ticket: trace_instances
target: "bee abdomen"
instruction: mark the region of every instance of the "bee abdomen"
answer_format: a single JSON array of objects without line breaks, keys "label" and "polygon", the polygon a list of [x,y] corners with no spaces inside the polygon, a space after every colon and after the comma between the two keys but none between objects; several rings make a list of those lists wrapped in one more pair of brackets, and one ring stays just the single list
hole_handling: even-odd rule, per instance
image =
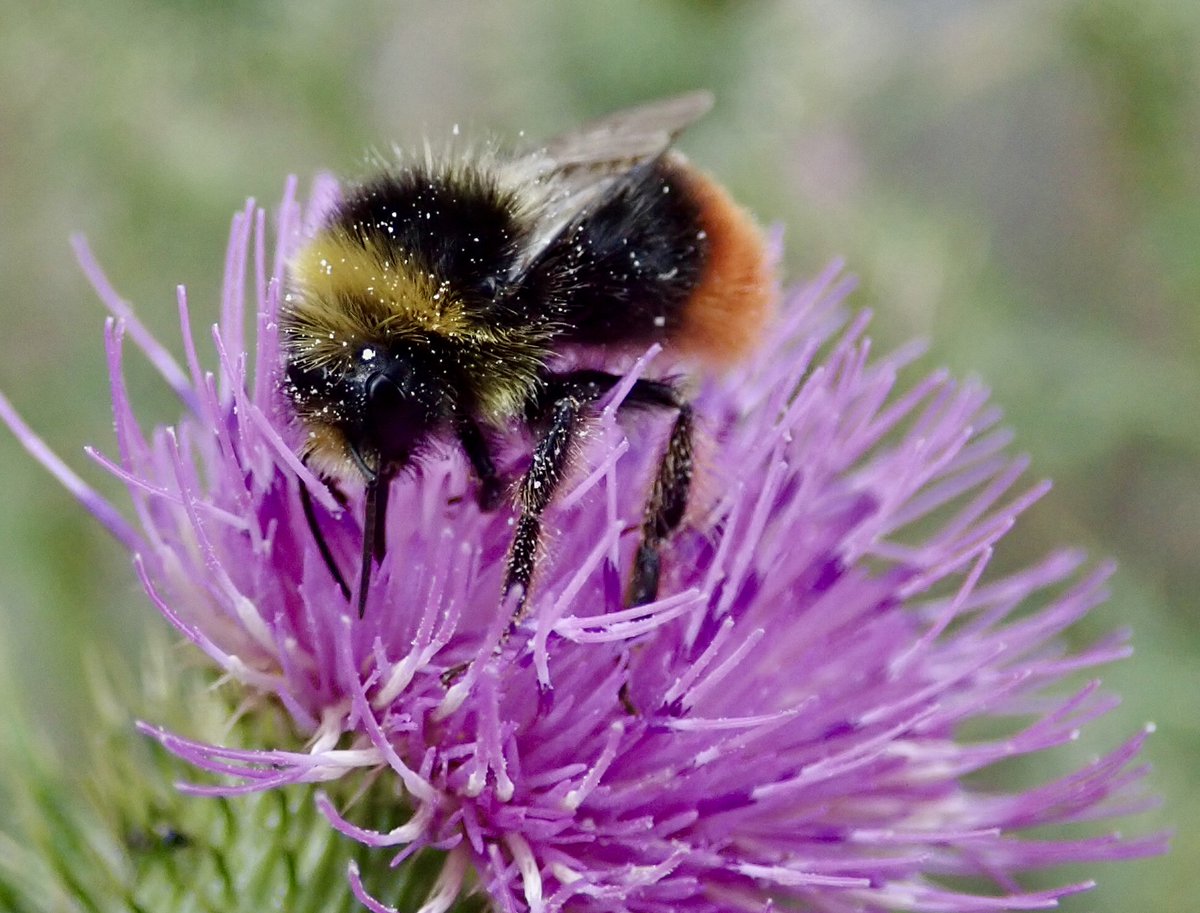
[{"label": "bee abdomen", "polygon": [[708,245],[699,221],[701,210],[675,167],[659,159],[638,167],[616,181],[603,197],[558,236],[534,265],[525,285],[536,299],[557,301],[564,330],[562,340],[587,345],[633,345],[668,339],[682,327],[684,304],[701,281]]},{"label": "bee abdomen", "polygon": [[688,193],[698,206],[698,220],[707,242],[702,272],[684,304],[679,325],[669,340],[676,349],[717,366],[725,366],[745,357],[759,340],[772,310],[778,287],[774,259],[761,228],[747,210],[737,204],[724,188],[706,174],[688,167],[681,175]]},{"label": "bee abdomen", "polygon": [[530,286],[540,295],[560,301],[566,328],[562,340],[585,345],[646,345],[657,340],[708,362],[723,363],[742,357],[758,337],[767,315],[774,283],[765,241],[757,224],[719,185],[672,153],[632,170],[589,212],[565,230],[536,265]]}]

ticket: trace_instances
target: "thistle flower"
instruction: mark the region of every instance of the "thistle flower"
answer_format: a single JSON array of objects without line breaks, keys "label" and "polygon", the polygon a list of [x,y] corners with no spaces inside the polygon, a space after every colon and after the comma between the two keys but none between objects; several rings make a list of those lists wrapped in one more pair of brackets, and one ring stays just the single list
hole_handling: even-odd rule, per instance
[{"label": "thistle flower", "polygon": [[[1048,486],[1016,487],[1024,470],[981,387],[935,373],[902,390],[897,379],[917,347],[871,360],[863,316],[849,319],[841,304],[849,287],[834,268],[784,298],[774,332],[751,368],[703,383],[695,401],[707,442],[698,508],[666,550],[662,599],[630,610],[621,605],[622,581],[663,428],[615,420],[620,388],[597,416],[569,488],[546,516],[553,534],[521,627],[506,639],[507,614],[498,601],[512,515],[476,508],[465,461],[448,449],[393,486],[386,557],[361,620],[331,577],[301,507],[300,486],[308,486],[331,554],[350,567],[362,543],[356,492],[344,506],[296,458],[300,436],[281,394],[277,318],[284,263],[337,197],[337,184],[321,178],[304,208],[288,185],[269,263],[265,213],[251,204],[233,220],[212,374],[203,369],[182,288],[179,297],[185,367],[147,333],[79,242],[82,265],[113,315],[105,328],[118,454],[88,453],[126,484],[137,523],[131,524],[46,449],[3,400],[0,412],[21,439],[128,548],[150,600],[225,676],[287,709],[298,744],[222,747],[146,724],[145,732],[220,782],[183,786],[193,794],[225,796],[343,780],[387,798],[408,820],[385,833],[356,822],[355,805],[316,790],[315,804],[333,829],[373,850],[374,865],[405,865],[422,849],[442,860],[422,910],[443,911],[473,892],[501,911],[709,911],[773,909],[957,911],[1043,909],[1092,882],[1028,891],[1017,876],[1061,863],[1127,858],[1163,850],[1163,837],[1028,835],[1044,825],[1071,825],[1140,809],[1136,757],[1146,732],[1062,779],[1011,792],[987,791],[970,774],[1077,739],[1081,727],[1115,705],[1093,682],[1068,692],[1064,678],[1128,654],[1124,632],[1071,653],[1056,638],[1104,598],[1110,567],[1087,568],[1078,552],[1062,551],[1008,577],[987,574],[994,546]],[[128,398],[121,370],[126,338],[141,347],[187,408],[179,424],[143,433]],[[389,911],[390,897],[370,895],[353,863],[348,886],[370,911]],[[965,740],[963,723],[988,721],[990,736]],[[653,350],[631,367],[630,379],[656,367]],[[247,317],[256,320],[253,346],[243,336]]]}]

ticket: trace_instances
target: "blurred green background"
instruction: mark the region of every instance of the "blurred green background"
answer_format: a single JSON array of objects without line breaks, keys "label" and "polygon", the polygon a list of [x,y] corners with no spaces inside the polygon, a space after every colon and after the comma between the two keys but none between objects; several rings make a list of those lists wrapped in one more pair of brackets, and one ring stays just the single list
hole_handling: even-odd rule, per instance
[{"label": "blurred green background", "polygon": [[[862,281],[854,303],[875,309],[880,348],[923,335],[933,348],[926,363],[985,378],[1039,474],[1055,478],[1054,493],[1027,516],[1001,558],[1010,566],[1066,541],[1121,562],[1113,598],[1075,634],[1081,640],[1126,623],[1135,629],[1136,657],[1103,672],[1126,702],[1085,737],[1076,758],[1050,758],[1054,770],[1108,748],[1149,720],[1159,727],[1146,752],[1166,807],[1143,818],[1138,829],[1177,828],[1171,856],[1070,873],[1100,877],[1100,888],[1063,905],[1071,911],[1195,911],[1195,862],[1200,859],[1200,599],[1200,419],[1200,5],[1192,0],[826,0],[661,0],[327,4],[315,0],[0,4],[0,388],[69,462],[106,492],[116,490],[80,453],[84,442],[112,449],[101,336],[103,312],[69,255],[68,234],[84,231],[116,286],[177,352],[174,286],[188,285],[197,329],[214,320],[229,216],[251,195],[271,206],[287,174],[362,173],[366,150],[445,134],[454,123],[507,135],[543,135],[618,106],[702,85],[717,92],[718,109],[688,133],[682,146],[769,222],[786,223],[789,277],[799,281],[838,255]],[[133,658],[145,627],[163,625],[138,590],[126,557],[6,435],[0,435],[0,651],[2,699],[52,733],[65,757],[86,761],[77,734],[89,724],[79,666],[87,645],[114,643]],[[178,409],[148,368],[129,379],[145,416],[169,421]]]}]

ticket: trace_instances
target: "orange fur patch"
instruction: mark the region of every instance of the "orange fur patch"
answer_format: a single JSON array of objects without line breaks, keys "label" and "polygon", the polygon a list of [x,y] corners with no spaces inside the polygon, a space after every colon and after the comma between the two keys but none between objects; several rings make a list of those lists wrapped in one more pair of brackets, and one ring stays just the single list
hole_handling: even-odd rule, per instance
[{"label": "orange fur patch", "polygon": [[725,367],[745,357],[756,344],[771,313],[777,287],[775,272],[763,231],[751,215],[711,178],[690,166],[682,171],[687,177],[689,188],[700,208],[700,222],[709,242],[708,257],[701,280],[684,308],[682,325],[672,340],[680,351],[719,367]]}]

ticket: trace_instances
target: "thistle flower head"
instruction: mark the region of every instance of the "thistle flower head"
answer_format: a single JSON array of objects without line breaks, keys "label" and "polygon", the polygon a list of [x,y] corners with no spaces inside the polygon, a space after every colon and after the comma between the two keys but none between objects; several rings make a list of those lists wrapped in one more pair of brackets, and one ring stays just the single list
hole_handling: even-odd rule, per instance
[{"label": "thistle flower head", "polygon": [[[338,196],[335,183],[321,179],[304,209],[288,187],[268,256],[265,213],[251,205],[234,219],[212,370],[205,370],[181,289],[182,366],[145,331],[81,246],[83,265],[113,314],[105,330],[118,446],[114,456],[88,452],[127,486],[136,522],[128,522],[43,448],[4,401],[4,418],[128,547],[151,602],[230,679],[286,708],[305,744],[221,747],[147,725],[167,748],[222,780],[188,790],[223,795],[356,778],[408,811],[407,822],[385,833],[355,824],[355,809],[318,791],[316,801],[329,824],[394,866],[427,849],[444,860],[422,910],[441,912],[472,890],[503,911],[711,911],[772,909],[957,911],[1043,909],[1088,883],[1026,891],[1020,873],[1068,862],[1123,858],[1161,850],[1162,839],[1125,840],[1114,835],[1034,838],[1027,831],[1125,813],[1138,807],[1136,756],[1145,732],[1066,778],[1011,792],[985,790],[970,775],[1000,761],[1061,746],[1115,703],[1092,682],[1068,691],[1064,678],[1127,654],[1124,633],[1070,652],[1056,638],[1104,598],[1108,572],[1065,550],[1008,577],[987,572],[994,547],[1047,486],[1020,487],[1025,460],[1007,454],[1009,439],[983,389],[936,372],[903,389],[897,380],[916,348],[872,359],[863,317],[847,318],[836,269],[784,297],[776,327],[750,367],[700,384],[694,403],[704,434],[700,495],[686,525],[666,546],[661,599],[629,610],[622,589],[662,433],[652,416],[616,417],[624,386],[598,409],[570,482],[545,517],[551,533],[522,625],[508,638],[508,611],[498,603],[513,513],[478,509],[466,460],[449,447],[394,484],[387,522],[389,546],[361,620],[330,574],[301,504],[304,486],[334,561],[352,568],[361,547],[359,492],[344,505],[297,459],[302,437],[283,396],[277,320],[285,260]],[[173,427],[140,428],[121,371],[126,340],[136,342],[179,394],[187,414]],[[348,882],[369,910],[390,910],[388,897],[368,895],[354,866]],[[962,724],[983,720],[989,735],[966,740]],[[656,367],[653,351],[632,366],[629,380]]]}]

